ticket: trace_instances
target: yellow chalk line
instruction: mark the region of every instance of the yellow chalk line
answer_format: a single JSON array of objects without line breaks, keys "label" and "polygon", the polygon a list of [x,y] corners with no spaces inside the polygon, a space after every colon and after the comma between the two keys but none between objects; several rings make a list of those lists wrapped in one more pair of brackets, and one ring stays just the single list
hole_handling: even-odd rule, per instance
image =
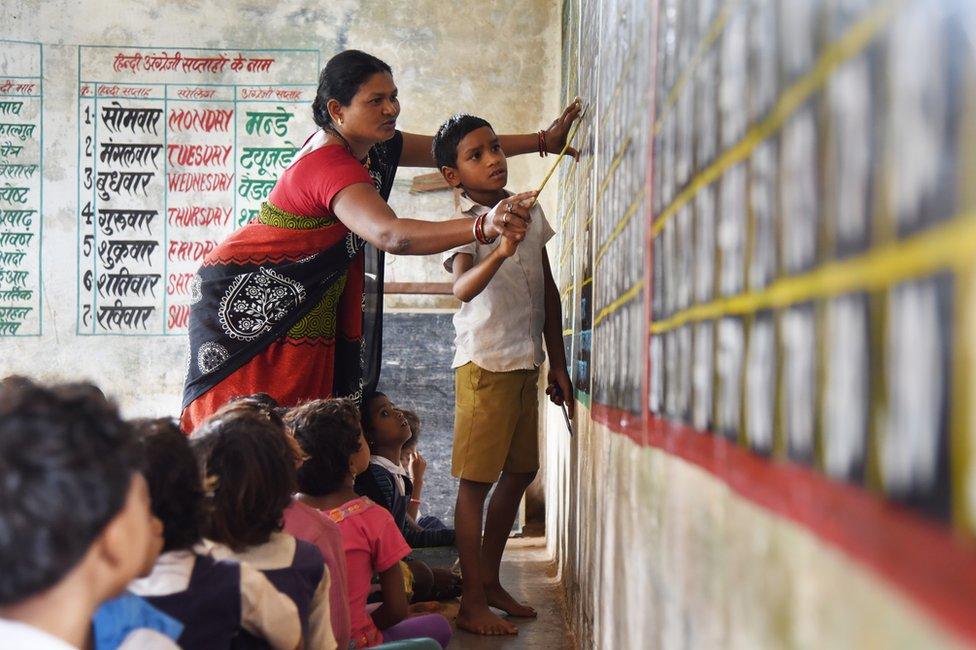
[{"label": "yellow chalk line", "polygon": [[613,242],[623,231],[640,206],[646,189],[642,187],[630,204],[621,218],[617,223],[605,242],[601,246],[596,255],[594,263],[594,268],[598,267],[601,260]]},{"label": "yellow chalk line", "polygon": [[578,192],[574,192],[573,196],[566,208],[563,217],[560,221],[560,232],[564,231],[572,214],[572,212],[575,207],[577,199]]},{"label": "yellow chalk line", "polygon": [[713,163],[697,174],[660,214],[651,227],[651,237],[656,238],[664,227],[668,219],[687,203],[703,188],[718,179],[726,170],[749,157],[756,146],[779,130],[785,122],[812,94],[823,86],[830,75],[842,64],[862,52],[889,21],[903,0],[896,0],[875,7],[856,23],[838,40],[827,46],[823,54],[811,70],[784,91],[766,119],[750,128],[745,137],[735,145],[723,152]]},{"label": "yellow chalk line", "polygon": [[672,109],[685,85],[696,70],[701,61],[711,48],[722,33],[734,8],[739,4],[739,0],[732,0],[723,6],[712,22],[705,36],[700,42],[694,54],[675,82],[661,110],[661,115],[656,121],[652,129],[655,135],[660,132],[664,121]]},{"label": "yellow chalk line", "polygon": [[629,134],[612,159],[609,167],[597,191],[594,206],[598,206],[602,198],[603,194],[609,185],[614,175],[631,143],[632,138]]},{"label": "yellow chalk line", "polygon": [[562,266],[566,260],[569,254],[572,250],[573,238],[569,238],[566,243],[560,255],[559,261],[559,265]]},{"label": "yellow chalk line", "polygon": [[944,269],[961,269],[972,263],[976,253],[976,212],[957,216],[929,230],[905,239],[882,244],[857,257],[829,262],[810,272],[777,280],[764,289],[717,300],[689,308],[661,321],[650,323],[650,333],[659,334],[673,330],[688,323],[716,319],[726,316],[741,316],[768,309],[784,308],[796,304],[855,292],[880,290],[907,280],[927,276]]},{"label": "yellow chalk line", "polygon": [[600,322],[635,298],[644,285],[644,281],[640,280],[630,288],[619,296],[611,303],[599,311],[592,322],[594,329]]}]

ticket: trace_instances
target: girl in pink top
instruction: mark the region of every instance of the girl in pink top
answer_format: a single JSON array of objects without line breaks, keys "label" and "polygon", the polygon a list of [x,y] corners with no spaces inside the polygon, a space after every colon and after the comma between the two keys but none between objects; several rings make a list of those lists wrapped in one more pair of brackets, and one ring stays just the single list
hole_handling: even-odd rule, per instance
[{"label": "girl in pink top", "polygon": [[314,544],[321,552],[331,577],[329,599],[332,626],[339,650],[349,649],[350,633],[350,623],[346,563],[341,532],[338,526],[324,513],[295,499],[284,512],[284,531],[298,539]]},{"label": "girl in pink top", "polygon": [[[306,458],[298,473],[299,501],[326,513],[338,526],[341,532],[346,561],[352,645],[358,648],[375,646],[384,642],[423,637],[434,638],[444,649],[451,638],[451,629],[447,620],[437,613],[408,618],[408,604],[399,563],[411,550],[389,512],[353,491],[354,477],[369,467],[370,453],[359,424],[359,413],[354,403],[348,399],[314,400],[293,408],[286,417]],[[367,594],[374,574],[378,574],[383,598],[383,603],[369,614],[366,609]]]}]

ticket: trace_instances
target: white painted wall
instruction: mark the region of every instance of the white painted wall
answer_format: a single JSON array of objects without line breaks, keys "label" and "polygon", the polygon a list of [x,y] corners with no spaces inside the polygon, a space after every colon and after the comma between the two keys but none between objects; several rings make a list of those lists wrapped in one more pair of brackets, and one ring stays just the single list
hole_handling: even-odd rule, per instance
[{"label": "white painted wall", "polygon": [[[44,43],[44,185],[42,303],[44,322],[42,335],[34,338],[0,338],[0,374],[21,373],[50,380],[91,379],[120,401],[127,415],[176,414],[182,389],[185,340],[181,337],[126,338],[76,335],[78,144],[78,45],[274,49],[278,48],[312,48],[321,51],[322,61],[348,46],[368,51],[392,64],[403,107],[400,129],[431,134],[449,114],[460,111],[483,115],[501,132],[532,132],[547,125],[558,112],[560,5],[555,0],[445,3],[426,0],[409,3],[340,0],[335,2],[233,0],[224,2],[15,0],[0,5],[0,38]],[[433,171],[404,169],[400,173],[390,204],[403,216],[443,219],[450,216],[454,203],[447,192],[414,197],[407,192],[412,174]],[[418,260],[391,259],[388,278],[395,281],[447,281],[438,259]],[[512,189],[526,189],[539,183],[547,165],[536,156],[524,156],[511,163]],[[542,203],[549,208],[555,204],[547,197]]]}]

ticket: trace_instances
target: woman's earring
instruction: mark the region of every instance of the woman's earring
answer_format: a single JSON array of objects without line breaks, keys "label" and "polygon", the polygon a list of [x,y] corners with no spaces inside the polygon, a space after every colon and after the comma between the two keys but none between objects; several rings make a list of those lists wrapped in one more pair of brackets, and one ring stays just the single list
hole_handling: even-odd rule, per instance
[{"label": "woman's earring", "polygon": [[341,125],[343,124],[343,121],[340,117],[338,120],[338,124]]}]

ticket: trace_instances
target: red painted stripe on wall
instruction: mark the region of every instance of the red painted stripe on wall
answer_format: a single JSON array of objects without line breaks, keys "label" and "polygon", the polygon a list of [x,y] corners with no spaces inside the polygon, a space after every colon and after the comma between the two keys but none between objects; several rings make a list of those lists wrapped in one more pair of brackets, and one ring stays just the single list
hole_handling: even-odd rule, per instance
[{"label": "red painted stripe on wall", "polygon": [[933,521],[857,486],[831,480],[813,469],[791,462],[763,457],[719,436],[656,418],[650,418],[645,425],[639,425],[640,417],[609,406],[593,403],[591,413],[594,420],[642,446],[650,446],[699,466],[724,482],[736,493],[767,510],[795,522],[871,569],[957,634],[971,642],[976,642],[976,544],[958,536],[946,525]]}]

